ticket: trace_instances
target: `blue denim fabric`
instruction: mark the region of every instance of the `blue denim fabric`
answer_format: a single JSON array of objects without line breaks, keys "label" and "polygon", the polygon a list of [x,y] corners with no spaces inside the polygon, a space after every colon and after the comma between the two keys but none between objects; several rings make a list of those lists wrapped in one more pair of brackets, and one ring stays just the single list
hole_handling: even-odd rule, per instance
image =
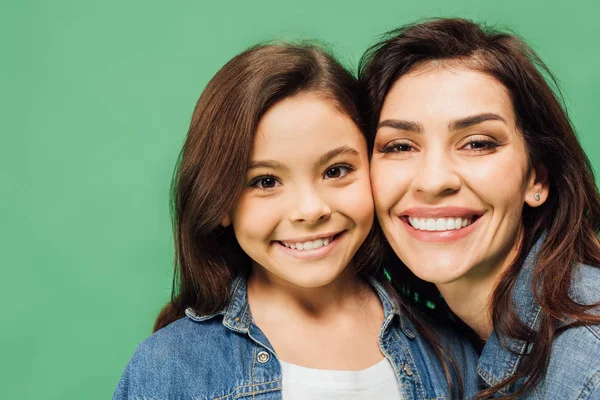
[{"label": "blue denim fabric", "polygon": [[[548,369],[543,379],[533,390],[521,397],[521,399],[570,400],[600,399],[600,326],[583,326],[568,329],[557,336],[552,346]],[[492,333],[482,351],[477,372],[488,386],[496,384],[512,375],[529,349],[528,343],[503,337],[500,341],[496,333]],[[538,329],[541,307],[535,302],[532,291],[532,281],[537,253],[542,245],[543,237],[535,245],[528,256],[518,278],[513,297],[518,316],[530,329]],[[571,298],[581,304],[593,304],[600,301],[600,269],[585,265],[579,265],[573,270]],[[522,381],[500,393],[497,397],[515,390]],[[514,353],[503,347],[501,341],[507,345]]]},{"label": "blue denim fabric", "polygon": [[[207,399],[220,400],[250,397],[255,400],[281,399],[281,370],[276,354],[268,340],[252,319],[248,304],[245,278],[238,277],[234,280],[228,305],[221,312],[207,316],[200,316],[190,309],[186,311],[187,317],[176,321],[155,333],[139,345],[124,372],[113,396],[113,400],[132,399]],[[423,399],[451,399],[443,370],[432,349],[417,333],[412,323],[400,312],[380,283],[372,282],[383,305],[385,320],[379,335],[380,348],[393,367],[404,400]],[[452,332],[439,329],[443,343],[455,358],[463,376],[466,398],[471,398],[476,391],[479,378],[476,372],[477,353],[467,341],[459,338]]]}]

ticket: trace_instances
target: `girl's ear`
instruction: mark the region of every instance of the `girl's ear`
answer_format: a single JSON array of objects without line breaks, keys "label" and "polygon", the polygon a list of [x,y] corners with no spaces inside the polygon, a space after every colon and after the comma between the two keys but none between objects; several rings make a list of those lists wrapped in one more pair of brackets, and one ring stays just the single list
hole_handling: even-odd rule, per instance
[{"label": "girl's ear", "polygon": [[231,219],[229,215],[226,215],[222,220],[221,225],[224,227],[229,227],[227,226],[231,225]]},{"label": "girl's ear", "polygon": [[538,207],[545,203],[549,195],[549,181],[547,168],[543,166],[538,166],[533,169],[530,176],[525,198],[525,202],[531,207]]}]

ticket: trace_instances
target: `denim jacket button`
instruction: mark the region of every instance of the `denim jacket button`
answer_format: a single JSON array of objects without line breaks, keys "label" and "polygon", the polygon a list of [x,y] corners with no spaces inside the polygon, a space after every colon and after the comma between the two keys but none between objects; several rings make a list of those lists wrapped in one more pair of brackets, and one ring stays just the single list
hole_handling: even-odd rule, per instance
[{"label": "denim jacket button", "polygon": [[409,364],[407,363],[405,363],[403,367],[404,372],[409,376],[412,376],[413,374],[413,372]]},{"label": "denim jacket button", "polygon": [[257,358],[258,362],[261,363],[266,363],[269,359],[270,358],[269,354],[265,351],[262,351],[258,353]]}]

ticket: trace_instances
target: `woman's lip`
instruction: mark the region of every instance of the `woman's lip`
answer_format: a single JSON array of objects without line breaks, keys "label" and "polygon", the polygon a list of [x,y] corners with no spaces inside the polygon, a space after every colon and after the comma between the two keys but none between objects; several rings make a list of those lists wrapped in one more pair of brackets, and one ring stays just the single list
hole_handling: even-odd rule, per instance
[{"label": "woman's lip", "polygon": [[341,238],[345,236],[345,230],[336,235],[329,243],[327,246],[323,246],[317,249],[307,250],[298,250],[289,248],[284,245],[279,241],[272,242],[274,246],[275,246],[287,255],[293,257],[297,259],[306,260],[314,260],[318,259],[323,258],[329,254],[338,244]]},{"label": "woman's lip", "polygon": [[464,207],[451,206],[441,207],[424,207],[412,207],[403,211],[397,215],[401,217],[424,218],[443,218],[458,217],[462,218],[469,217],[477,217],[483,214],[481,211]]},{"label": "woman's lip", "polygon": [[440,231],[431,231],[419,230],[410,225],[407,217],[399,217],[399,219],[405,228],[411,236],[420,241],[434,243],[446,243],[461,239],[473,232],[478,226],[480,222],[483,218],[478,218],[472,223],[469,226],[459,229]]}]

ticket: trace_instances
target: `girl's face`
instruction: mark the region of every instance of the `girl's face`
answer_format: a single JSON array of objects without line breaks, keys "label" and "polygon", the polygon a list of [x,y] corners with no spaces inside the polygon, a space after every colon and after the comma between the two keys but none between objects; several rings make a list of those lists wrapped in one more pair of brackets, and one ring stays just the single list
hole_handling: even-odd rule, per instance
[{"label": "girl's face", "polygon": [[224,226],[231,222],[240,246],[252,258],[255,268],[262,268],[271,281],[304,288],[320,287],[333,282],[347,266],[371,229],[374,214],[369,177],[369,163],[365,139],[350,117],[340,112],[332,103],[314,94],[300,94],[276,103],[261,119],[255,136],[252,155],[244,190],[229,219],[224,220]]},{"label": "girl's face", "polygon": [[446,284],[468,277],[478,279],[507,264],[517,243],[524,202],[533,207],[541,205],[547,197],[547,188],[541,175],[530,169],[524,138],[517,128],[512,103],[504,86],[489,75],[463,67],[446,65],[426,65],[398,79],[387,95],[381,113],[371,165],[371,175],[377,215],[387,238],[399,258],[420,278],[438,284]]}]

